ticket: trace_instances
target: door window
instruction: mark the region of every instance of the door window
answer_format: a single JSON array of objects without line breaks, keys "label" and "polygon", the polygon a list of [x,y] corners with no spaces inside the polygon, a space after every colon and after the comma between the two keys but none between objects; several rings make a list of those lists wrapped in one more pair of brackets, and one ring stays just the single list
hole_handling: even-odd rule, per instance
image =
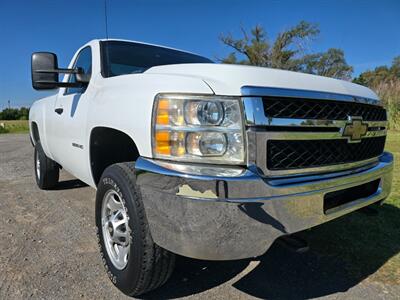
[{"label": "door window", "polygon": [[[92,71],[92,56],[91,49],[90,47],[86,47],[80,51],[76,59],[73,67],[76,68],[82,68],[85,74],[90,75],[91,75]],[[86,89],[86,87],[81,87],[75,88],[67,88],[65,94],[84,93]],[[76,75],[74,74],[70,74],[68,82],[72,83],[76,82]]]}]

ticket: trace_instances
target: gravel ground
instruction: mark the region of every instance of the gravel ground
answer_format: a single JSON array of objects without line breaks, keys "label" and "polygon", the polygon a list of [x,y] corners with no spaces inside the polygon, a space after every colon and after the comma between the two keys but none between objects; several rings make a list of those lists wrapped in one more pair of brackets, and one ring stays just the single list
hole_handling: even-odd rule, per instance
[{"label": "gravel ground", "polygon": [[[23,299],[27,298],[42,299],[75,299],[80,298],[95,299],[125,299],[124,295],[113,286],[104,272],[98,252],[95,235],[94,218],[94,201],[95,191],[63,171],[58,190],[42,191],[37,188],[33,175],[33,151],[27,135],[8,135],[0,135],[0,299]],[[340,261],[312,250],[304,254],[296,254],[276,243],[261,257],[256,259],[225,262],[212,262],[195,260],[178,257],[176,270],[165,286],[143,298],[153,299],[186,297],[191,298],[236,299],[260,298],[271,299],[307,299],[311,298],[338,299],[400,299],[400,290],[399,286],[389,286],[368,280],[369,274],[355,278],[346,273]]]}]

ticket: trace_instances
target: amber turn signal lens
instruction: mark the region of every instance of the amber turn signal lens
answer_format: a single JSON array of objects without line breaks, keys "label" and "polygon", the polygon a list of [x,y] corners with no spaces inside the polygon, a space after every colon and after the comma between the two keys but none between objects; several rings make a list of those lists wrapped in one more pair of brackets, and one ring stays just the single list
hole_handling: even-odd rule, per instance
[{"label": "amber turn signal lens", "polygon": [[156,123],[159,125],[168,125],[169,123],[169,101],[166,99],[160,99],[158,103],[157,112],[156,119],[157,117]]},{"label": "amber turn signal lens", "polygon": [[157,133],[156,131],[155,147],[156,153],[163,155],[169,155],[171,154],[170,139],[170,133],[166,131],[158,131]]},{"label": "amber turn signal lens", "polygon": [[185,132],[157,131],[155,134],[155,150],[157,154],[164,155],[181,156],[185,154]]}]

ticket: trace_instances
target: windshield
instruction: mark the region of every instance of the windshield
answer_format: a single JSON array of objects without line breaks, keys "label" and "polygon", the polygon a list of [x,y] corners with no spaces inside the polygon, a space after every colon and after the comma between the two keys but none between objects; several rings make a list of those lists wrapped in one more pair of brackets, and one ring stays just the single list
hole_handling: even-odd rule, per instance
[{"label": "windshield", "polygon": [[105,77],[109,77],[128,74],[142,73],[148,69],[154,66],[174,64],[199,63],[213,63],[212,61],[204,57],[189,53],[171,49],[160,47],[131,42],[115,41],[103,41],[101,44],[102,66],[102,75]]}]

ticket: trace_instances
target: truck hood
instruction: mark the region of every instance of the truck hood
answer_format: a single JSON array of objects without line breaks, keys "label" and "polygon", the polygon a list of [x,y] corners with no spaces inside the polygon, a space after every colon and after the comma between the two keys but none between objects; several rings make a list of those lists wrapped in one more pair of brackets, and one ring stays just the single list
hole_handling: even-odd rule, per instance
[{"label": "truck hood", "polygon": [[241,87],[246,86],[284,88],[305,90],[318,91],[349,95],[374,99],[378,99],[377,95],[371,90],[363,86],[340,80],[314,75],[296,72],[268,68],[260,67],[223,64],[178,64],[174,65],[166,65],[153,67],[144,72],[150,74],[163,74],[185,76],[198,78],[206,82],[216,95],[241,95]]}]

